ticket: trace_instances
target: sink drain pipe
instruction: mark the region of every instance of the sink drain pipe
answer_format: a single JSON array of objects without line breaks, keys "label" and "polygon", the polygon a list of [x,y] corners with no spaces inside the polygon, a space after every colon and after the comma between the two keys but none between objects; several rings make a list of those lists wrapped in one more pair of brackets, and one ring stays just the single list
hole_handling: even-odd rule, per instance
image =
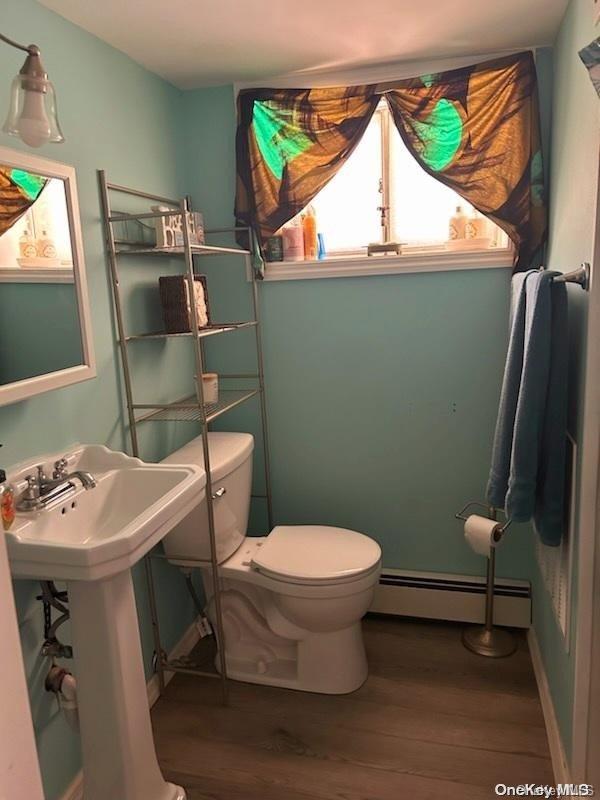
[{"label": "sink drain pipe", "polygon": [[72,673],[60,666],[53,664],[48,673],[45,680],[45,687],[46,691],[52,692],[56,695],[59,705],[72,729],[79,732],[79,722],[76,680]]},{"label": "sink drain pipe", "polygon": [[[73,651],[71,646],[63,644],[57,637],[57,629],[71,617],[68,607],[68,595],[66,591],[59,591],[53,581],[40,581],[42,593],[36,597],[43,603],[44,625],[44,641],[41,652],[42,655],[54,658],[65,658],[69,659],[73,657]],[[52,622],[52,609],[59,611],[61,616]]]}]

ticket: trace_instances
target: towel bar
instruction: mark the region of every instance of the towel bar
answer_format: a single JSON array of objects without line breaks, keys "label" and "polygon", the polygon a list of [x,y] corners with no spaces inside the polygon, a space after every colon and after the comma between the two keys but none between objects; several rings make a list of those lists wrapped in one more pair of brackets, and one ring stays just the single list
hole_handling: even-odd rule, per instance
[{"label": "towel bar", "polygon": [[580,285],[585,291],[589,291],[590,285],[591,268],[589,263],[585,262],[578,269],[561,275],[554,278],[555,282],[560,283],[574,283]]}]

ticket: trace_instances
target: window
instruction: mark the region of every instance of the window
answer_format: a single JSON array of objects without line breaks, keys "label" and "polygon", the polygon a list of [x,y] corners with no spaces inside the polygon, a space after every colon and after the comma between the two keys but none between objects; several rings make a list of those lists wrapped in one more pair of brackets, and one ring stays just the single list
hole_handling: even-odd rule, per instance
[{"label": "window", "polygon": [[[455,192],[426,173],[406,148],[395,126],[386,102],[382,101],[351,157],[329,184],[314,199],[312,205],[316,213],[318,231],[323,234],[327,257],[366,255],[369,243],[401,242],[403,253],[446,249],[450,219],[460,205],[468,216],[474,213],[472,206]],[[485,237],[489,242],[475,241],[469,249],[481,249],[487,247],[508,247],[507,236],[489,220]]]}]

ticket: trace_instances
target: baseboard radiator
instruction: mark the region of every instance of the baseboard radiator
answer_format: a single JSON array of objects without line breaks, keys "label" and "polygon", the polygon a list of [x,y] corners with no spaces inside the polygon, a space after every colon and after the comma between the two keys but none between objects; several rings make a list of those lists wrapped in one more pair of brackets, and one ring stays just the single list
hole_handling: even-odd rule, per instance
[{"label": "baseboard radiator", "polygon": [[[485,577],[480,577],[385,569],[381,576],[370,611],[374,613],[470,623],[483,623],[485,604]],[[520,628],[529,628],[531,623],[531,588],[529,582],[509,579],[496,578],[494,623],[501,625]]]}]

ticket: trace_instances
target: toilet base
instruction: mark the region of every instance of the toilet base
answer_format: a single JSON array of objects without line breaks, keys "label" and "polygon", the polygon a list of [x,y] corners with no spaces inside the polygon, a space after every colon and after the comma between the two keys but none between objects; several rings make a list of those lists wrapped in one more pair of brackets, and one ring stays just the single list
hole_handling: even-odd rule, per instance
[{"label": "toilet base", "polygon": [[[253,568],[253,556],[267,539],[263,538],[248,538],[235,554],[219,567],[222,623],[228,677],[239,681],[325,694],[347,694],[355,691],[366,681],[368,670],[361,621],[370,606],[379,574],[379,564],[355,580],[328,585],[298,584],[278,580]],[[203,568],[202,575],[207,602],[206,614],[216,629],[216,614],[214,586],[211,570]]]},{"label": "toilet base", "polygon": [[[243,682],[324,694],[348,694],[360,688],[368,677],[368,669],[360,622],[341,631],[322,633],[311,633],[304,639],[296,642],[296,657],[292,659],[286,658],[276,658],[267,662],[264,658],[237,658],[226,654],[227,672],[229,678]],[[215,665],[219,670],[219,658],[217,654]]]}]

